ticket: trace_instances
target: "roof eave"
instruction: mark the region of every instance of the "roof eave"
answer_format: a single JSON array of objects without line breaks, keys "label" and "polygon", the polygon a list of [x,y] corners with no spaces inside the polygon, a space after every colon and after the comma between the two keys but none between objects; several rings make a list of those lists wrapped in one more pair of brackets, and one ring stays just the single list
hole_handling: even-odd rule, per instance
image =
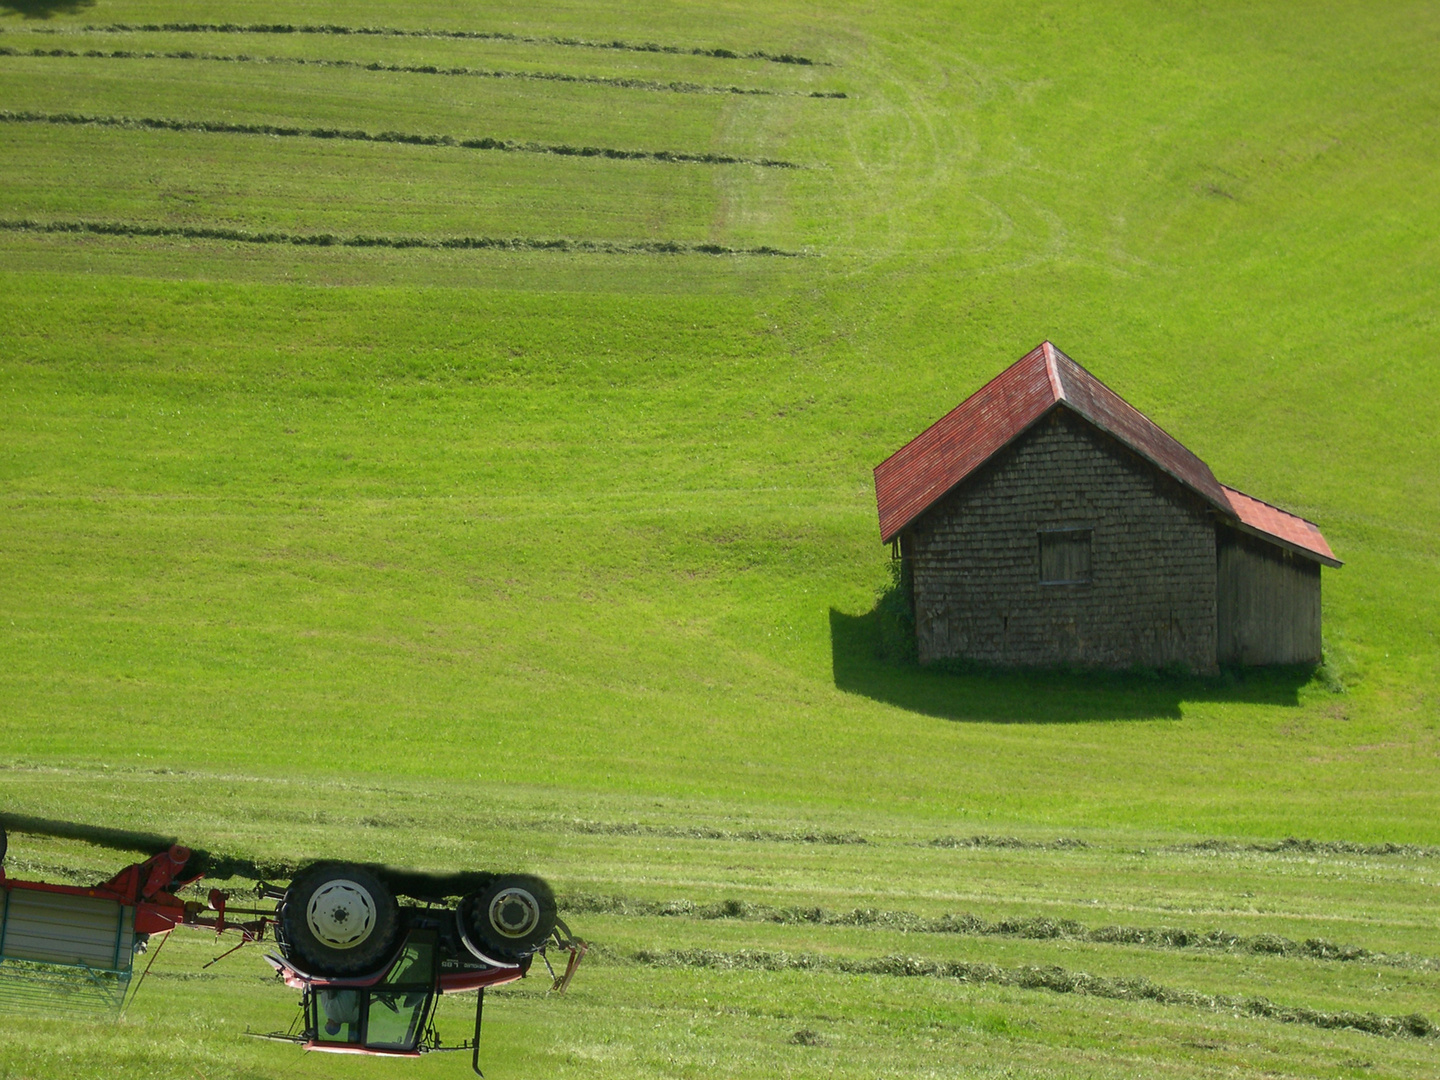
[{"label": "roof eave", "polygon": [[1258,538],[1302,557],[1332,568],[1338,568],[1344,565],[1342,561],[1299,545],[1259,528],[1249,525],[1233,516],[1233,511],[1225,515],[1227,524],[1236,530]]}]

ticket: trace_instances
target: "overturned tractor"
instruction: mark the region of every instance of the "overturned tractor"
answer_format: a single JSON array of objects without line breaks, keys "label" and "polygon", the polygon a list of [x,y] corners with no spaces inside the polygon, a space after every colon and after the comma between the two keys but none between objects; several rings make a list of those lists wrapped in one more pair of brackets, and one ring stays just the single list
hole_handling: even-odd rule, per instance
[{"label": "overturned tractor", "polygon": [[[206,902],[181,900],[174,893],[202,878],[207,857],[177,844],[93,887],[15,880],[4,875],[5,831],[0,827],[0,1004],[24,1004],[27,992],[73,1003],[86,996],[120,1009],[126,1001],[134,955],[145,951],[151,940],[181,925],[240,934],[240,946],[272,936],[278,949],[264,957],[285,984],[301,992],[300,1013],[289,1031],[261,1035],[325,1052],[411,1057],[431,1052],[469,1050],[477,1074],[484,989],[525,978],[537,956],[546,964],[558,993],[567,987],[586,948],[558,917],[553,891],[538,876],[479,873],[433,875],[375,865],[329,861],[313,863],[297,872],[287,887],[260,882],[252,905],[236,906],[231,895],[212,888]],[[440,994],[476,991],[475,1027],[469,1038],[443,1046],[433,1018]],[[566,956],[558,975],[548,956],[555,951]]]}]

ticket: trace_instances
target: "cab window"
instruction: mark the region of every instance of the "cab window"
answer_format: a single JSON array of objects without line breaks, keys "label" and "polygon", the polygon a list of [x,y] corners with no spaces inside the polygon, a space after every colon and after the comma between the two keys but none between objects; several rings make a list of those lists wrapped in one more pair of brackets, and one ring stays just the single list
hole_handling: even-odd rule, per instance
[{"label": "cab window", "polygon": [[411,1049],[419,1036],[429,991],[391,992],[377,990],[370,993],[366,1046],[387,1049]]},{"label": "cab window", "polygon": [[318,1022],[316,1035],[321,1041],[345,1043],[359,1041],[360,993],[352,989],[325,989],[318,992]]},{"label": "cab window", "polygon": [[395,986],[416,985],[430,986],[434,978],[434,960],[435,946],[433,940],[427,940],[416,933],[407,941],[394,964],[383,980],[383,985]]}]

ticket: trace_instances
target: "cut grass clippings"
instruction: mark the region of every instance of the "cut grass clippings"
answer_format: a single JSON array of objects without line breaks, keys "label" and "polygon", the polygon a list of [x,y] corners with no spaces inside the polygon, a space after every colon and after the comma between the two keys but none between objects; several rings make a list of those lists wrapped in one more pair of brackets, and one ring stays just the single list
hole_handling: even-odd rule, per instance
[{"label": "cut grass clippings", "polygon": [[77,113],[52,113],[0,110],[0,123],[25,123],[225,134],[256,135],[285,138],[304,138],[460,148],[489,151],[688,164],[721,165],[746,165],[783,169],[802,168],[799,164],[770,158],[750,158],[719,154],[660,150],[640,150],[561,144],[524,143],[488,137],[457,138],[447,135],[421,134],[386,131],[374,133],[356,129],[309,128],[264,124],[90,115]]},{"label": "cut grass clippings", "polygon": [[689,254],[747,256],[802,257],[802,253],[769,247],[735,248],[715,244],[641,240],[626,242],[561,238],[445,237],[342,235],[319,233],[260,232],[222,227],[178,226],[117,222],[0,220],[0,230],[14,232],[77,234],[126,237],[174,238],[315,247],[382,248],[405,249],[576,252],[603,254]]},{"label": "cut grass clippings", "polygon": [[1187,850],[1223,853],[1230,852],[1258,852],[1274,854],[1388,856],[1428,858],[1440,858],[1440,847],[1388,842],[1369,844],[1346,841],[1322,841],[1289,837],[1276,842],[1247,842],[1210,838],[1174,846],[1176,850]]},{"label": "cut grass clippings", "polygon": [[785,971],[827,971],[850,975],[876,975],[908,978],[923,977],[992,984],[1120,1000],[1152,1001],[1160,1004],[1196,1008],[1327,1029],[1351,1029],[1378,1036],[1434,1039],[1440,1036],[1440,1027],[1423,1014],[1391,1015],[1345,1011],[1334,1012],[1279,1005],[1263,997],[1207,994],[1160,985],[1146,978],[1111,978],[1070,971],[1059,966],[1006,968],[994,964],[933,960],[897,954],[871,959],[836,958],[814,954],[794,955],[780,951],[749,949],[726,952],[704,949],[684,949],[668,951],[639,950],[627,957],[637,963],[659,968],[680,967],[726,970]]},{"label": "cut grass clippings", "polygon": [[535,44],[741,60],[758,60],[792,65],[813,66],[817,61],[794,53],[757,50],[741,52],[722,47],[682,46],[632,42],[620,40],[600,41],[557,35],[532,36],[499,31],[477,31],[383,27],[353,27],[333,24],[311,25],[277,24],[187,23],[85,25],[84,32],[104,33],[300,34],[395,37],[498,41],[526,44]]},{"label": "cut grass clippings", "polygon": [[604,835],[659,836],[686,839],[814,844],[827,845],[862,845],[870,842],[863,836],[852,833],[764,830],[729,830],[714,828],[583,821],[557,823],[559,827],[579,833]]},{"label": "cut grass clippings", "polygon": [[1089,845],[1083,839],[1063,837],[1050,841],[1029,840],[1016,837],[994,836],[980,834],[969,837],[941,837],[930,841],[928,846],[949,849],[977,849],[992,848],[1015,849],[1057,850],[1074,850],[1087,848]]},{"label": "cut grass clippings", "polygon": [[376,61],[366,62],[347,60],[273,56],[259,57],[242,54],[201,53],[184,50],[165,52],[121,50],[92,50],[80,51],[60,48],[24,50],[0,46],[0,56],[43,58],[136,59],[147,60],[161,59],[229,63],[281,64],[392,73],[499,79],[516,79],[583,84],[614,88],[694,94],[722,94],[746,96],[797,96],[821,99],[846,99],[849,95],[842,91],[788,91],[751,87],[711,85],[682,81],[666,81],[534,71],[516,71],[423,65],[389,64]]},{"label": "cut grass clippings", "polygon": [[781,907],[732,899],[706,903],[683,899],[654,901],[627,897],[578,894],[562,898],[561,907],[569,913],[712,920],[738,920],[780,924],[872,928],[912,933],[1047,940],[1068,940],[1095,944],[1212,951],[1295,957],[1331,962],[1364,962],[1382,966],[1420,970],[1440,970],[1440,960],[1429,957],[1390,954],[1316,938],[1297,941],[1275,934],[1242,935],[1219,929],[1201,931],[1171,927],[1109,926],[1089,927],[1075,920],[1040,916],[989,920],[967,912],[927,918],[914,912],[858,908],[847,911],[830,911],[821,907]]}]

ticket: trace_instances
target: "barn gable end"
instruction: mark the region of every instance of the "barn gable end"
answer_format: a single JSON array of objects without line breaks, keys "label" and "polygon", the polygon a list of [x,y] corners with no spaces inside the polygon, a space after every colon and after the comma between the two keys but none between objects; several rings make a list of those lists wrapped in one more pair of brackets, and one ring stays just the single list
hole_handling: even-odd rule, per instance
[{"label": "barn gable end", "polygon": [[961,658],[999,665],[1178,666],[1210,672],[1220,663],[1258,664],[1312,662],[1320,658],[1320,565],[1341,566],[1315,524],[1220,484],[1205,463],[1047,341],[1033,350],[875,468],[881,534],[910,564],[919,659]]},{"label": "barn gable end", "polygon": [[[1061,408],[1050,412],[973,477],[926,512],[908,531],[904,551],[911,560],[919,660],[964,658],[997,665],[1052,666],[1066,664],[1107,667],[1183,665],[1203,672],[1216,668],[1215,529],[1204,501],[1071,411]],[[1058,569],[1075,564],[1082,547],[1087,549],[1083,575]],[[1046,549],[1067,552],[1044,566]]]}]

